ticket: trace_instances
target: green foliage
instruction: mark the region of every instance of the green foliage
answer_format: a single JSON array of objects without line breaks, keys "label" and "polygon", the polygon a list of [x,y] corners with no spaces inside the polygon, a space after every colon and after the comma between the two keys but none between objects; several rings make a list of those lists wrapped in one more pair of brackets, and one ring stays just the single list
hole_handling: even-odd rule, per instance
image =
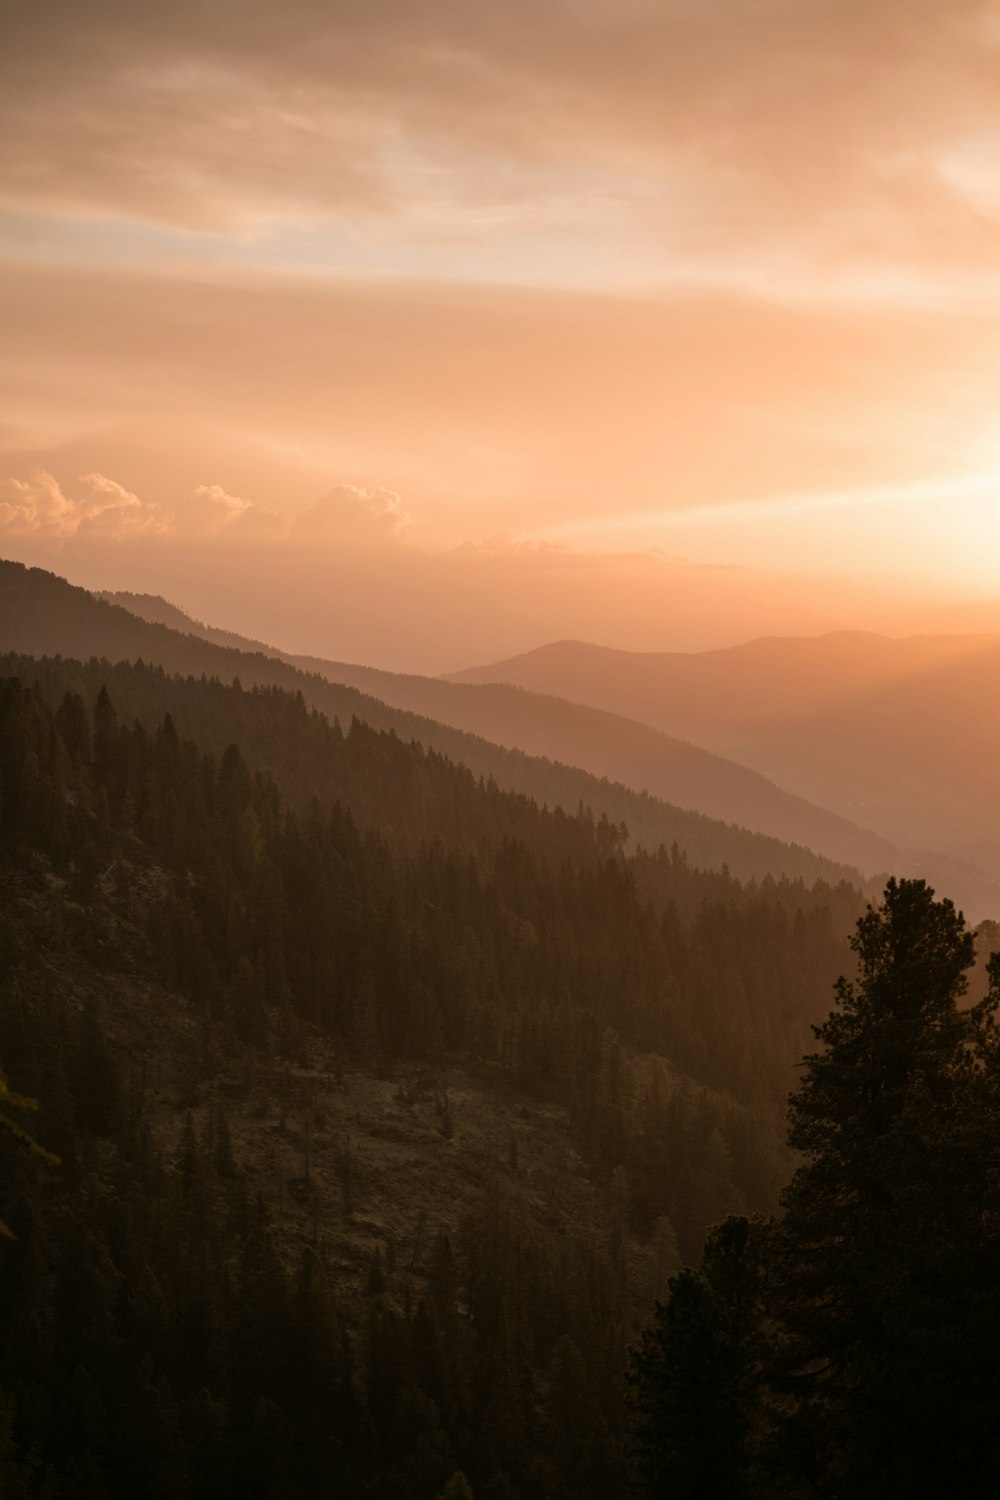
[{"label": "green foliage", "polygon": [[[777,882],[745,888],[728,875],[697,872],[674,854],[626,856],[620,831],[587,815],[544,810],[424,750],[355,722],[345,734],[287,694],[176,681],[144,667],[104,669],[49,663],[46,690],[0,680],[0,848],[13,955],[0,976],[0,1050],[18,1083],[41,1100],[38,1137],[63,1158],[48,1192],[27,1159],[9,1170],[12,1242],[0,1287],[0,1386],[10,1390],[12,1464],[38,1452],[67,1495],[269,1496],[332,1493],[431,1499],[462,1474],[477,1495],[615,1500],[624,1492],[622,1376],[638,1259],[659,1278],[699,1251],[707,1222],[740,1207],[768,1208],[786,1171],[778,1128],[787,1064],[836,969],[852,891]],[[358,1268],[362,1315],[345,1303],[321,1232],[297,1265],[284,1234],[258,1204],[223,1117],[203,1103],[204,1054],[299,1061],[307,1032],[359,1069],[453,1061],[493,1082],[504,1079],[563,1117],[596,1182],[605,1184],[610,1234],[585,1223],[567,1237],[532,1196],[528,1141],[512,1160],[507,1122],[496,1151],[497,1188],[447,1236],[426,1224],[400,1260],[377,1254]],[[190,1050],[174,1060],[179,1082],[174,1140],[154,1141],[141,1082],[124,1072],[114,1003],[120,974],[164,985],[191,1023]],[[334,1213],[360,1221],[365,1211],[365,1160],[345,1133]],[[461,1151],[467,1113],[439,1098],[437,1151]],[[721,1272],[707,1285],[722,1335],[734,1328],[734,1295]],[[75,974],[86,973],[102,1004],[76,995]],[[302,1132],[303,1182],[311,1188],[310,1133]],[[287,765],[291,793],[274,777]]]},{"label": "green foliage", "polygon": [[706,1241],[702,1272],[685,1269],[671,1279],[666,1303],[657,1302],[655,1320],[632,1355],[629,1374],[636,1445],[637,1488],[641,1494],[660,1495],[668,1479],[670,1494],[684,1500],[715,1494],[736,1497],[746,1493],[747,1397],[757,1358],[761,1244],[766,1231],[761,1223],[730,1217],[715,1229]]},{"label": "green foliage", "polygon": [[782,1198],[783,1213],[772,1227],[748,1236],[754,1255],[733,1258],[734,1230],[725,1256],[719,1233],[708,1240],[702,1276],[684,1272],[636,1360],[639,1449],[646,1475],[683,1495],[694,1467],[718,1460],[716,1441],[688,1414],[683,1398],[696,1378],[708,1392],[697,1405],[729,1400],[730,1427],[719,1418],[715,1431],[741,1431],[725,1493],[831,1497],[936,1494],[991,1495],[1000,1483],[1000,1382],[993,1344],[1000,1308],[997,1195],[1000,1178],[1000,1051],[996,1016],[1000,1000],[1000,954],[988,966],[989,992],[979,1004],[960,1009],[975,951],[962,915],[918,881],[890,880],[881,905],[862,916],[853,941],[859,975],[837,983],[838,1008],[815,1030],[822,1047],[806,1059],[803,1081],[790,1102],[790,1141],[805,1157]]},{"label": "green foliage", "polygon": [[827,1453],[810,1455],[808,1465],[828,1488],[866,1482],[901,1494],[935,1481],[975,1494],[985,1472],[999,1477],[998,1453],[977,1423],[986,1390],[1000,1398],[1000,1387],[983,1359],[981,1324],[990,1282],[981,1279],[996,1253],[983,1224],[1000,1158],[1000,1137],[988,1138],[998,1122],[991,1103],[993,1061],[986,1047],[998,998],[995,990],[976,1008],[959,1009],[975,951],[961,914],[918,881],[890,881],[881,907],[861,919],[853,945],[858,957],[858,981],[838,986],[839,1008],[817,1033],[825,1049],[807,1060],[807,1075],[792,1102],[790,1140],[807,1157],[784,1196],[784,1214],[776,1246],[785,1341],[775,1373],[777,1389],[796,1393],[821,1419]]},{"label": "green foliage", "polygon": [[[125,722],[138,718],[150,732],[162,716],[162,707],[149,714],[148,691],[128,679],[128,662],[155,663],[148,674],[178,674],[189,681],[190,692],[178,696],[178,732],[218,754],[234,738],[248,754],[256,749],[232,702],[227,704],[225,721],[209,728],[188,718],[187,706],[202,681],[241,682],[246,689],[280,689],[277,698],[298,697],[304,707],[347,725],[356,717],[377,730],[391,731],[468,767],[476,777],[555,808],[592,807],[597,826],[614,842],[623,823],[634,841],[651,850],[675,845],[677,856],[703,868],[727,868],[742,879],[765,879],[778,870],[793,879],[860,882],[858,872],[806,849],[739,828],[552,761],[505,748],[476,733],[465,733],[418,714],[394,709],[374,697],[261,651],[254,643],[230,637],[231,648],[145,620],[47,572],[0,559],[0,632],[10,651],[28,653],[30,657],[0,659],[0,675],[18,675],[44,684],[52,671],[60,682],[74,672],[74,691],[91,704],[103,679]],[[318,769],[314,760],[298,758],[290,742],[274,769],[290,801]],[[86,666],[59,660],[69,656],[95,659]],[[644,785],[642,756],[634,767],[636,778]],[[535,718],[546,713],[544,698],[536,707]]]},{"label": "green foliage", "polygon": [[[297,1024],[304,1020],[329,1032],[356,1061],[378,1069],[389,1058],[464,1055],[509,1071],[522,1084],[566,1104],[586,1153],[627,1169],[632,1223],[645,1235],[661,1215],[673,1222],[685,1254],[697,1254],[705,1224],[731,1211],[772,1205],[786,1168],[779,1127],[788,1058],[799,1048],[810,1012],[835,971],[843,913],[856,907],[856,893],[780,882],[745,889],[729,876],[698,872],[671,854],[624,856],[619,835],[581,809],[574,818],[479,782],[450,762],[355,721],[346,735],[288,695],[197,683],[198,719],[223,749],[212,756],[177,734],[175,710],[193,688],[143,668],[119,667],[114,682],[164,711],[152,731],[120,714],[103,684],[94,697],[93,728],[76,700],[72,668],[54,716],[41,693],[11,681],[0,686],[0,785],[13,789],[0,808],[0,828],[9,850],[43,851],[67,877],[78,908],[110,911],[121,885],[131,920],[145,928],[161,978],[188,995],[234,1045],[275,1045],[294,1055]],[[223,731],[245,729],[260,758],[315,769],[306,806],[289,810],[277,786]],[[123,964],[118,925],[80,914],[79,937],[93,959]],[[80,1046],[90,1047],[91,1090],[76,1105],[109,1119],[116,1105],[85,1017]],[[635,1066],[628,1049],[669,1057],[670,1075]],[[93,762],[78,758],[90,740]]]}]

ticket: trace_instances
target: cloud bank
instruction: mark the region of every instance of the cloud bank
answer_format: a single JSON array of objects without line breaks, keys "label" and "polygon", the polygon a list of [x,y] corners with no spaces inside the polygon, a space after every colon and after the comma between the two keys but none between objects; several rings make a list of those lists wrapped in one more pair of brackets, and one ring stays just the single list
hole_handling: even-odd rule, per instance
[{"label": "cloud bank", "polygon": [[[139,8],[119,0],[14,7],[0,51],[0,475],[0,534],[44,560],[64,549],[102,585],[101,560],[121,569],[120,587],[174,588],[186,566],[210,594],[185,600],[205,618],[223,573],[235,608],[275,609],[276,634],[312,645],[304,613],[342,609],[336,648],[387,661],[398,648],[385,621],[402,608],[426,621],[426,659],[441,660],[464,620],[497,656],[555,633],[659,644],[712,641],[712,618],[737,619],[706,573],[652,563],[648,549],[746,569],[751,577],[837,575],[821,612],[837,618],[845,591],[897,579],[914,594],[993,591],[1000,524],[990,484],[1000,465],[995,413],[1000,396],[1000,0],[427,0],[288,0],[155,0]],[[738,617],[780,629],[811,618],[802,583],[770,617],[760,597]]]},{"label": "cloud bank", "polygon": [[102,474],[92,473],[80,477],[81,492],[74,499],[67,495],[53,474],[40,470],[25,479],[9,478],[0,482],[0,534],[14,537],[35,535],[50,538],[77,537],[110,540],[164,533],[167,528],[165,519],[155,507],[145,505],[136,495]]},{"label": "cloud bank", "polygon": [[[558,225],[597,235],[610,216],[658,249],[663,277],[715,261],[744,278],[762,258],[771,266],[808,261],[818,294],[839,263],[989,270],[997,250],[1000,213],[995,161],[1000,132],[1000,27],[997,4],[976,0],[515,0],[501,6],[464,0],[340,0],[333,6],[309,0],[175,0],[136,7],[121,0],[50,0],[7,17],[0,69],[0,124],[6,148],[0,199],[11,211],[77,215],[252,237],[335,223],[358,227],[370,254],[385,236],[433,246],[455,237],[480,246],[509,241],[512,270],[525,240],[571,246]],[[628,248],[622,245],[618,272],[628,274]]]},{"label": "cloud bank", "polygon": [[410,519],[397,494],[382,488],[370,491],[350,485],[339,485],[312,506],[288,518],[229,493],[219,484],[200,484],[174,504],[144,501],[114,480],[96,472],[79,477],[76,495],[69,495],[52,474],[40,469],[28,477],[0,479],[0,537],[115,542],[155,539],[198,544],[217,541],[315,546],[371,547],[399,543]]}]

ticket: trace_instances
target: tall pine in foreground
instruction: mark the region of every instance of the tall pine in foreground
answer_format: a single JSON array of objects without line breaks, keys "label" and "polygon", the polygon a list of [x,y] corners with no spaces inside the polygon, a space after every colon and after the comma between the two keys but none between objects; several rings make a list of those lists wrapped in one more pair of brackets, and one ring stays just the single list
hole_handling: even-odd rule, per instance
[{"label": "tall pine in foreground", "polygon": [[[975,951],[962,915],[920,881],[889,881],[882,904],[861,917],[852,945],[858,959],[857,978],[837,982],[837,1008],[815,1032],[822,1048],[805,1059],[803,1081],[790,1102],[790,1142],[805,1158],[782,1198],[783,1216],[757,1235],[761,1264],[755,1331],[725,1325],[708,1255],[701,1280],[701,1319],[710,1359],[691,1340],[692,1272],[673,1280],[671,1297],[633,1365],[639,1417],[639,1463],[648,1487],[679,1495],[691,1493],[690,1473],[718,1461],[719,1449],[741,1443],[727,1492],[766,1496],[870,1500],[929,1495],[993,1496],[1000,1485],[1000,1373],[994,1353],[1000,1303],[1000,1054],[996,1016],[1000,995],[1000,956],[990,960],[990,993],[976,1006],[960,1009]],[[705,1403],[728,1413],[725,1429],[692,1426],[671,1394],[698,1366],[711,1377]],[[663,1430],[650,1432],[649,1417],[658,1404]]]},{"label": "tall pine in foreground", "polygon": [[924,881],[892,881],[881,906],[862,917],[852,945],[858,957],[858,978],[837,984],[838,1008],[816,1032],[824,1049],[808,1058],[803,1083],[791,1101],[790,1143],[807,1157],[783,1197],[784,1217],[776,1240],[775,1293],[783,1334],[774,1357],[775,1389],[798,1399],[794,1448],[804,1475],[824,1494],[903,1495],[925,1493],[995,1493],[1000,1476],[1000,1385],[994,1359],[1000,1245],[989,1216],[1000,1152],[994,1096],[997,1080],[995,1034],[996,984],[978,1007],[959,1009],[974,959],[973,937],[950,901],[937,901]]}]

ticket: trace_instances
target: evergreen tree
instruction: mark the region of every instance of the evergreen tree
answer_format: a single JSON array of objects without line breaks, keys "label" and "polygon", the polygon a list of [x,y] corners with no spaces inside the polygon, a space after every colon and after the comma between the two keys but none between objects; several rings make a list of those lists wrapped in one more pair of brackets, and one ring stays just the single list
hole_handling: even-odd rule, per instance
[{"label": "evergreen tree", "polygon": [[985,1213],[999,1157],[995,1113],[987,1120],[996,987],[976,1008],[959,1009],[974,958],[973,939],[951,901],[938,901],[923,881],[889,881],[881,907],[868,909],[851,944],[858,956],[858,980],[837,984],[838,1007],[816,1033],[824,1049],[807,1058],[805,1079],[791,1101],[790,1143],[807,1157],[783,1197],[784,1214],[775,1242],[773,1308],[781,1327],[771,1366],[779,1417],[776,1447],[818,1494],[887,1496],[932,1493],[992,1494],[998,1481],[1000,1386],[994,1359],[984,1344],[983,1314],[997,1309],[997,1251]]},{"label": "evergreen tree", "polygon": [[741,1456],[735,1357],[719,1302],[703,1275],[687,1267],[671,1280],[668,1301],[657,1305],[656,1320],[633,1355],[630,1378],[633,1383],[639,1493],[652,1497],[668,1493],[677,1500],[699,1500],[708,1496],[734,1496],[740,1493]]},{"label": "evergreen tree", "polygon": [[994,1335],[1000,1319],[1000,1026],[1000,954],[988,965],[989,993],[976,1006],[961,1007],[975,950],[961,913],[918,880],[890,880],[880,906],[867,908],[853,940],[858,976],[836,984],[838,1007],[815,1032],[822,1048],[806,1058],[803,1080],[790,1102],[790,1142],[805,1158],[782,1197],[783,1216],[772,1226],[732,1218],[708,1236],[702,1272],[682,1271],[633,1360],[638,1465],[647,1492],[675,1496],[755,1494],[799,1500],[890,1500],[927,1495],[993,1496],[1000,1485],[1000,1381]]},{"label": "evergreen tree", "polygon": [[761,1262],[769,1231],[763,1221],[731,1216],[712,1230],[705,1244],[701,1273],[686,1268],[670,1280],[667,1303],[657,1303],[656,1318],[632,1357],[630,1372],[638,1450],[639,1492],[655,1496],[667,1491],[678,1500],[713,1495],[736,1498],[748,1492],[748,1470],[760,1353]]}]

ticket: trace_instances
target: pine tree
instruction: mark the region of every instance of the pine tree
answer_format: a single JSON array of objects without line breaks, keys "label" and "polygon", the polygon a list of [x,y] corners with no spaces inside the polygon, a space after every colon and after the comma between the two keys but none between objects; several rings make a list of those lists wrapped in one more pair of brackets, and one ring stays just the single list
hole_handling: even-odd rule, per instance
[{"label": "pine tree", "polygon": [[633,1355],[629,1377],[633,1393],[640,1491],[654,1496],[666,1492],[679,1498],[721,1495],[736,1498],[748,1492],[749,1451],[757,1404],[756,1383],[761,1351],[761,1297],[762,1265],[770,1228],[763,1220],[731,1216],[711,1230],[705,1244],[701,1273],[686,1268],[670,1280],[668,1302],[657,1304],[656,1320]]},{"label": "pine tree", "polygon": [[657,1304],[657,1318],[632,1356],[630,1379],[633,1387],[639,1493],[652,1497],[667,1493],[675,1500],[701,1500],[708,1496],[735,1496],[741,1493],[741,1433],[737,1399],[737,1362],[720,1303],[704,1275],[687,1268],[671,1280],[667,1304]]},{"label": "pine tree", "polygon": [[982,1043],[992,1037],[996,990],[976,1008],[959,1010],[974,956],[973,939],[951,901],[938,901],[923,881],[889,881],[881,907],[868,909],[851,944],[858,957],[858,980],[837,983],[838,1008],[816,1032],[824,1049],[807,1058],[804,1080],[791,1101],[790,1143],[807,1157],[784,1195],[784,1216],[775,1242],[774,1305],[783,1329],[771,1365],[779,1407],[797,1416],[778,1422],[778,1441],[819,1495],[949,1493],[980,1494],[985,1472],[996,1483],[999,1381],[981,1340],[985,1306],[996,1310],[997,1253],[983,1215],[998,1157],[994,1112],[992,1144],[984,1114],[987,1082]]}]

